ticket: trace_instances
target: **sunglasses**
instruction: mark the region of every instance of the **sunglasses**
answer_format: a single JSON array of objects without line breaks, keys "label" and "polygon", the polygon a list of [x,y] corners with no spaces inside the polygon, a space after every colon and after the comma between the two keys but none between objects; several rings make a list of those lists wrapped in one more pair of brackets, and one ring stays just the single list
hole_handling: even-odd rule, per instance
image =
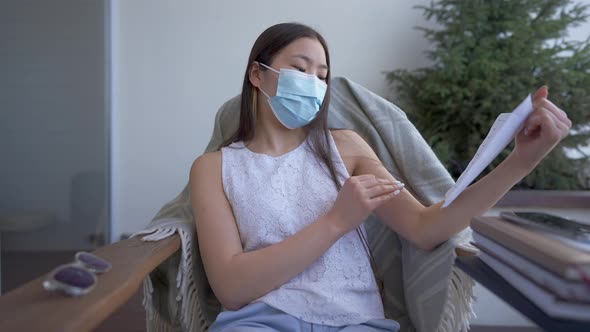
[{"label": "sunglasses", "polygon": [[112,265],[108,262],[92,254],[85,252],[78,252],[75,256],[75,262],[61,265],[52,270],[43,283],[44,289],[50,291],[60,291],[71,296],[80,296],[88,293],[93,289],[97,282],[96,274],[104,273],[111,269]]}]

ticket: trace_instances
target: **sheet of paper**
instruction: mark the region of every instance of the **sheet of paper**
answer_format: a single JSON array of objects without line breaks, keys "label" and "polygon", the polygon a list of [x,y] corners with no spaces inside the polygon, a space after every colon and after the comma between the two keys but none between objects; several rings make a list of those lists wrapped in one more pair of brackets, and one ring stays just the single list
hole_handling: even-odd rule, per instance
[{"label": "sheet of paper", "polygon": [[519,106],[510,113],[503,113],[498,116],[488,134],[478,149],[475,155],[457,181],[454,186],[449,189],[445,195],[445,201],[442,208],[449,206],[471,183],[498,155],[514,138],[523,126],[524,122],[533,110],[532,98],[529,94]]}]

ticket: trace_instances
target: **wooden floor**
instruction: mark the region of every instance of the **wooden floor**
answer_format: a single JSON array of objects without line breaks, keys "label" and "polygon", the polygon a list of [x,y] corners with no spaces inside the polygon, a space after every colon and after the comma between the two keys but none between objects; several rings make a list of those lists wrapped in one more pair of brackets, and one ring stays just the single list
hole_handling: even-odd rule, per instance
[{"label": "wooden floor", "polygon": [[[40,276],[53,269],[54,267],[72,261],[75,252],[30,253],[18,252],[4,252],[1,259],[2,265],[2,294]],[[99,332],[141,332],[146,330],[146,316],[142,305],[141,288],[130,300],[112,315],[95,330]],[[474,326],[469,330],[472,332],[539,332],[543,330],[530,327],[502,327]]]}]

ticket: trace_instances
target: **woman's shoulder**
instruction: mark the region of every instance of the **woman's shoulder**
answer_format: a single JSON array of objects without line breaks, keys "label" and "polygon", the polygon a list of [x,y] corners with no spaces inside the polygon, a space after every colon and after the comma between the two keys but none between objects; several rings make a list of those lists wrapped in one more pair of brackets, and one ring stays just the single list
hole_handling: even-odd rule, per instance
[{"label": "woman's shoulder", "polygon": [[373,151],[362,136],[352,130],[346,129],[340,129],[336,130],[331,130],[332,135],[337,149],[350,175],[356,175],[359,169],[366,160],[373,160],[375,156]]},{"label": "woman's shoulder", "polygon": [[349,155],[354,155],[356,156],[365,154],[371,150],[370,146],[367,143],[364,138],[354,131],[349,129],[331,129],[332,136],[337,147],[339,151],[342,156]]},{"label": "woman's shoulder", "polygon": [[334,139],[336,140],[348,137],[351,137],[355,135],[359,135],[354,131],[349,129],[330,129],[330,131]]},{"label": "woman's shoulder", "polygon": [[359,140],[364,141],[364,138],[359,134],[355,131],[350,129],[330,129],[330,131],[335,140],[348,141],[357,141]]},{"label": "woman's shoulder", "polygon": [[221,167],[222,157],[221,151],[214,151],[212,152],[207,152],[203,154],[196,158],[192,164],[190,173],[191,177],[196,177],[201,176],[205,173],[211,174],[215,174],[216,171],[221,171]]}]

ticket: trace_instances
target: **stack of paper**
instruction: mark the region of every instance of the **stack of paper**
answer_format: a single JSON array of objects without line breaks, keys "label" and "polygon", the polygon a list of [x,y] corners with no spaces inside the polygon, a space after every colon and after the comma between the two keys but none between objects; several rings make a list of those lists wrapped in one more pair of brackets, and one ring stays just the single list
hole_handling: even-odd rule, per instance
[{"label": "stack of paper", "polygon": [[489,217],[479,217],[474,220],[471,225],[474,231],[475,245],[481,249],[480,258],[489,266],[548,315],[552,317],[586,321],[590,321],[590,253],[571,246],[565,242],[542,232],[519,226],[499,218]]}]

